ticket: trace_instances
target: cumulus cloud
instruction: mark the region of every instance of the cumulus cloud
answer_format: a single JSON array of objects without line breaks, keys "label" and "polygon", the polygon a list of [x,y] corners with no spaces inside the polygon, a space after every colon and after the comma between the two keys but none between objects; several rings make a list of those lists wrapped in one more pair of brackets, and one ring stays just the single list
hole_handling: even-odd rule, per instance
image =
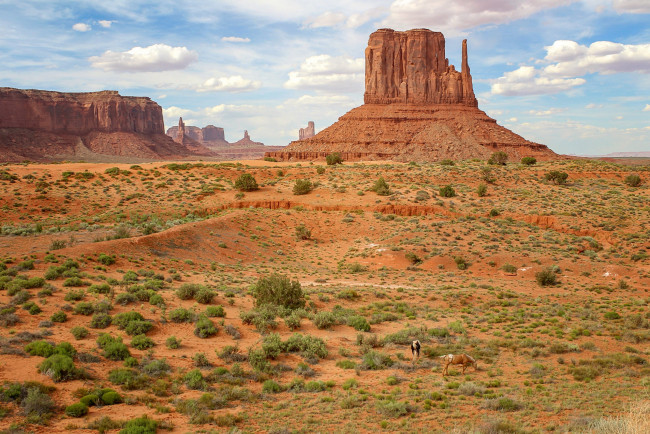
[{"label": "cumulus cloud", "polygon": [[221,40],[225,42],[243,43],[247,43],[251,41],[250,38],[245,38],[233,36],[228,36],[230,37],[222,37]]},{"label": "cumulus cloud", "polygon": [[74,30],[80,32],[87,32],[91,30],[91,26],[87,24],[83,23],[77,23],[72,26],[73,31]]},{"label": "cumulus cloud", "polygon": [[98,23],[99,23],[101,27],[106,28],[110,28],[113,22],[114,21],[108,20],[99,20]]},{"label": "cumulus cloud", "polygon": [[588,46],[569,40],[557,40],[550,46],[545,47],[547,53],[544,59],[535,63],[551,63],[539,69],[529,66],[521,66],[516,70],[504,73],[503,76],[493,81],[491,90],[493,94],[510,95],[522,95],[545,94],[563,92],[585,83],[587,81],[581,77],[591,73],[610,74],[629,72],[650,73],[650,44],[629,45],[606,41],[597,41]]},{"label": "cumulus cloud", "polygon": [[528,111],[528,113],[534,116],[548,116],[559,113],[563,112],[567,109],[561,108],[549,108],[551,109],[543,110],[532,110]]},{"label": "cumulus cloud", "polygon": [[191,63],[198,59],[198,54],[184,47],[173,47],[163,44],[156,44],[146,47],[135,47],[125,52],[114,52],[109,50],[98,56],[93,56],[89,58],[92,66],[96,68],[100,68],[107,71],[130,72],[155,72],[184,69]]},{"label": "cumulus cloud", "polygon": [[363,58],[351,58],[347,56],[333,57],[329,55],[318,55],[307,58],[301,65],[299,71],[291,71],[289,74],[289,80],[285,82],[284,87],[290,89],[313,89],[333,92],[357,90],[362,84],[365,68],[365,62]]},{"label": "cumulus cloud", "polygon": [[213,78],[208,79],[200,86],[196,89],[199,92],[224,91],[235,93],[250,91],[257,89],[261,86],[261,82],[246,79],[240,75],[236,75],[236,76]]},{"label": "cumulus cloud", "polygon": [[650,73],[650,44],[629,45],[607,41],[597,41],[588,46],[581,45],[573,41],[557,40],[550,46],[546,47],[547,53],[545,60],[551,62],[558,62],[547,66],[544,70],[548,75],[564,77],[581,76],[590,73],[611,74],[623,72],[633,72]]},{"label": "cumulus cloud", "polygon": [[650,112],[650,104],[646,104],[646,106],[641,110],[644,112]]},{"label": "cumulus cloud", "polygon": [[445,30],[456,32],[484,25],[501,24],[528,17],[542,10],[567,5],[576,0],[465,0],[461,2],[450,2],[446,0],[396,0],[391,4],[389,16],[381,24],[402,30],[407,29],[421,27]]},{"label": "cumulus cloud", "polygon": [[650,3],[646,0],[614,0],[613,5],[614,9],[618,12],[626,13],[641,14],[650,14]]},{"label": "cumulus cloud", "polygon": [[550,94],[569,90],[576,86],[584,84],[586,80],[579,78],[574,78],[570,79],[564,78],[550,78],[542,75],[542,71],[538,70],[531,66],[522,66],[516,70],[504,73],[504,75],[493,82],[491,92],[494,94],[510,96],[523,95]]}]

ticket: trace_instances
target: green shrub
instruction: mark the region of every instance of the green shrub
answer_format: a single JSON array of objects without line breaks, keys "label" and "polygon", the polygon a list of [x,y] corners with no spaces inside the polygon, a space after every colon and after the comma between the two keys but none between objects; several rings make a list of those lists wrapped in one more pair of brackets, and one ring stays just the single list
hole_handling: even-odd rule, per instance
[{"label": "green shrub", "polygon": [[94,311],[92,303],[88,302],[81,302],[76,305],[75,304],[74,313],[88,316],[86,315],[91,315],[95,312]]},{"label": "green shrub", "polygon": [[109,294],[111,289],[110,284],[109,286],[106,282],[101,284],[95,284],[91,285],[88,289],[88,292],[92,293],[101,294]]},{"label": "green shrub", "polygon": [[188,372],[183,378],[183,380],[188,388],[194,390],[204,390],[207,388],[207,384],[200,370],[199,369],[195,369]]},{"label": "green shrub", "polygon": [[255,299],[256,306],[260,307],[267,304],[282,306],[291,309],[301,308],[305,306],[305,298],[300,284],[297,280],[291,281],[289,277],[277,274],[273,274],[266,277],[261,277],[252,289],[253,295]]},{"label": "green shrub", "polygon": [[547,267],[542,270],[536,273],[535,276],[537,283],[541,286],[554,286],[557,282],[557,277],[554,268],[550,267]]},{"label": "green shrub", "polygon": [[130,293],[119,293],[115,298],[115,303],[116,303],[120,305],[125,306],[136,301],[137,300],[136,296]]},{"label": "green shrub", "polygon": [[75,356],[77,352],[72,345],[68,342],[63,341],[65,342],[61,342],[54,347],[54,354],[58,354],[65,355],[71,358]]},{"label": "green shrub", "polygon": [[144,350],[152,347],[155,345],[154,341],[150,338],[143,334],[140,334],[133,337],[131,342],[131,346],[135,348],[140,350]]},{"label": "green shrub", "polygon": [[109,255],[102,253],[100,253],[97,261],[103,264],[109,266],[115,263],[115,256],[113,255]]},{"label": "green shrub", "polygon": [[376,404],[377,411],[382,414],[388,417],[398,418],[399,417],[405,416],[414,411],[414,408],[406,402],[394,401],[386,400],[384,401],[378,401]]},{"label": "green shrub", "polygon": [[106,392],[102,394],[101,399],[102,403],[105,405],[111,405],[118,404],[123,402],[123,398],[120,394],[116,392],[111,390]]},{"label": "green shrub", "polygon": [[385,369],[393,365],[393,361],[388,354],[372,350],[363,355],[363,360],[361,366],[363,369],[372,370],[378,370]]},{"label": "green shrub", "polygon": [[559,185],[565,184],[568,178],[568,174],[565,172],[558,171],[554,170],[549,172],[545,174],[545,179]]},{"label": "green shrub", "polygon": [[266,357],[265,352],[261,349],[255,349],[251,347],[248,354],[248,360],[252,368],[257,371],[262,372],[271,372],[271,366]]},{"label": "green shrub", "polygon": [[185,283],[176,291],[176,295],[182,300],[189,300],[194,298],[196,294],[200,289],[204,288],[202,285],[190,283]]},{"label": "green shrub", "polygon": [[81,417],[85,416],[88,412],[88,406],[80,402],[70,405],[65,408],[65,413],[67,416],[74,417]]},{"label": "green shrub", "polygon": [[165,301],[163,297],[159,294],[154,294],[149,297],[149,303],[154,306],[157,306],[161,307],[165,305]]},{"label": "green shrub", "polygon": [[383,177],[380,177],[375,183],[373,186],[371,190],[375,192],[377,194],[381,196],[387,196],[391,194],[390,188],[388,184]]},{"label": "green shrub", "polygon": [[112,322],[112,318],[110,315],[103,313],[100,313],[93,315],[90,324],[90,328],[100,329],[104,329],[110,326]]},{"label": "green shrub", "polygon": [[365,332],[369,332],[371,328],[369,323],[368,322],[365,317],[359,316],[352,316],[348,318],[348,325],[352,327],[356,330]]},{"label": "green shrub", "polygon": [[118,434],[155,434],[157,431],[158,422],[152,419],[149,419],[146,415],[139,418],[130,420],[125,424],[124,428]]},{"label": "green shrub", "polygon": [[199,289],[196,293],[194,297],[196,301],[202,304],[210,304],[215,296],[215,293],[207,287],[204,287]]},{"label": "green shrub", "polygon": [[517,267],[513,265],[509,264],[504,264],[501,268],[504,272],[508,273],[513,274],[517,272]]},{"label": "green shrub", "polygon": [[341,154],[337,152],[336,152],[326,156],[326,161],[327,165],[333,165],[342,164],[343,160]]},{"label": "green shrub", "polygon": [[219,305],[220,306],[209,306],[206,308],[205,315],[208,317],[215,317],[224,318],[226,317],[226,313],[223,307]]},{"label": "green shrub", "polygon": [[62,323],[67,321],[67,317],[66,313],[62,311],[59,311],[51,315],[50,320],[53,322]]},{"label": "green shrub", "polygon": [[174,336],[171,336],[166,339],[166,344],[167,348],[172,349],[176,349],[180,348],[181,342],[182,341]]},{"label": "green shrub", "polygon": [[152,323],[148,321],[132,321],[127,324],[125,331],[128,335],[132,336],[141,334],[145,334],[150,331],[153,327]]},{"label": "green shrub", "polygon": [[50,356],[38,366],[38,371],[48,376],[55,382],[60,382],[75,379],[79,377],[81,373],[74,365],[72,358],[68,356],[60,354],[55,354]]},{"label": "green shrub", "polygon": [[454,261],[456,264],[459,270],[463,270],[467,269],[469,265],[467,261],[462,257],[458,256],[456,256],[455,258],[454,256]]},{"label": "green shrub", "polygon": [[264,352],[266,358],[275,359],[282,353],[283,349],[283,343],[280,337],[277,333],[273,333],[264,337],[262,344],[262,349]]},{"label": "green shrub", "polygon": [[89,394],[80,398],[80,402],[87,406],[87,407],[99,405],[101,404],[101,398],[96,394]]},{"label": "green shrub", "polygon": [[79,326],[74,326],[70,331],[77,341],[83,339],[88,336],[89,333],[87,329],[83,327]]},{"label": "green shrub", "polygon": [[123,330],[127,327],[130,322],[135,321],[144,321],[144,317],[139,312],[131,311],[129,312],[123,312],[118,314],[114,316],[113,320],[113,324],[115,324],[119,329]]},{"label": "green shrub", "polygon": [[192,311],[182,308],[178,308],[170,311],[170,320],[177,323],[190,322],[194,321],[194,314]]},{"label": "green shrub", "polygon": [[311,181],[302,179],[297,179],[295,182],[293,189],[293,194],[296,195],[302,195],[307,194],[312,191],[314,187]]},{"label": "green shrub", "polygon": [[236,180],[234,185],[237,190],[242,191],[254,191],[259,189],[258,185],[255,179],[252,174],[246,173],[241,174]]},{"label": "green shrub", "polygon": [[523,157],[521,160],[521,164],[529,166],[534,165],[535,165],[537,161],[536,158],[528,156],[529,157]]},{"label": "green shrub", "polygon": [[610,320],[616,320],[621,318],[621,315],[614,311],[609,311],[604,314],[604,318]]},{"label": "green shrub", "polygon": [[448,198],[451,197],[455,197],[456,193],[454,189],[451,185],[445,185],[447,186],[440,187],[439,192],[440,196]]},{"label": "green shrub", "polygon": [[310,336],[312,335],[302,335],[295,332],[284,344],[284,351],[289,352],[298,352],[306,359],[310,359],[323,358],[327,357],[328,353],[325,343],[321,338]]},{"label": "green shrub", "polygon": [[640,185],[642,181],[639,175],[637,174],[630,174],[624,179],[624,183],[629,186],[632,187],[636,187]]},{"label": "green shrub", "polygon": [[206,317],[202,316],[196,323],[194,331],[194,335],[200,338],[207,338],[218,333],[218,329],[210,319]]},{"label": "green shrub", "polygon": [[85,282],[83,282],[81,278],[77,277],[69,277],[64,281],[63,286],[66,287],[78,287],[85,286]]},{"label": "green shrub", "polygon": [[108,334],[103,334],[98,337],[97,342],[100,347],[104,350],[104,356],[111,360],[117,361],[124,360],[128,357],[130,357],[130,352],[128,348],[122,341],[121,337],[115,338]]},{"label": "green shrub", "polygon": [[[336,364],[336,366],[342,369],[355,369],[356,365],[355,361],[345,359],[347,360],[339,360]],[[344,384],[344,390],[345,388],[345,382]],[[346,380],[346,384],[348,380]]]},{"label": "green shrub", "polygon": [[506,163],[508,159],[508,154],[503,151],[497,151],[492,154],[488,161],[488,164],[501,165],[506,165]]},{"label": "green shrub", "polygon": [[296,227],[295,231],[295,235],[297,240],[309,240],[311,237],[311,230],[307,228],[304,224],[300,224]]},{"label": "green shrub", "polygon": [[71,290],[65,295],[64,300],[67,301],[77,301],[82,300],[85,296],[85,291],[82,289],[78,290]]},{"label": "green shrub", "polygon": [[262,392],[265,393],[279,393],[283,391],[283,388],[276,382],[272,380],[266,380],[263,384]]},{"label": "green shrub", "polygon": [[440,161],[440,165],[445,166],[455,166],[455,162],[453,160],[449,159],[444,159]]},{"label": "green shrub", "polygon": [[301,316],[294,313],[292,313],[292,314],[284,318],[285,323],[287,327],[291,330],[295,330],[300,328],[301,326]]},{"label": "green shrub", "polygon": [[54,345],[42,340],[38,341],[33,341],[27,344],[24,349],[27,353],[33,356],[49,357],[55,353]]},{"label": "green shrub", "polygon": [[305,384],[304,390],[307,392],[319,392],[323,391],[327,389],[327,385],[324,382],[320,381],[310,381]]},{"label": "green shrub", "polygon": [[313,322],[315,326],[319,329],[328,329],[332,327],[332,326],[336,324],[336,317],[332,312],[328,311],[321,311],[314,315]]}]

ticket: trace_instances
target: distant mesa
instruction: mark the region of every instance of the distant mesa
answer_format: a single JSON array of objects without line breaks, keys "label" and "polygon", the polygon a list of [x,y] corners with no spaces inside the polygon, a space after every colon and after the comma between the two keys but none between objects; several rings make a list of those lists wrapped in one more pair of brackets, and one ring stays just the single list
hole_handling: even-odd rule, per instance
[{"label": "distant mesa", "polygon": [[209,125],[203,128],[185,125],[181,117],[179,120],[179,125],[169,128],[166,134],[176,142],[196,152],[203,152],[203,150],[211,153],[215,156],[226,159],[256,159],[261,158],[266,152],[279,150],[283,147],[273,146],[265,146],[264,143],[252,141],[247,130],[244,131],[244,138],[230,144],[225,138],[224,128]]},{"label": "distant mesa", "polygon": [[299,133],[299,140],[301,140],[313,137],[315,134],[315,125],[313,121],[309,121],[307,127],[305,128],[300,128]]},{"label": "distant mesa", "polygon": [[388,29],[380,29],[370,35],[365,54],[366,62],[364,104],[343,115],[337,122],[310,138],[301,137],[280,151],[267,153],[266,156],[282,160],[307,160],[322,159],[334,151],[340,153],[345,160],[433,161],[447,159],[489,158],[494,151],[504,151],[514,160],[526,156],[533,156],[541,160],[559,157],[544,145],[531,142],[503,127],[478,108],[478,103],[474,93],[467,52],[467,40],[463,40],[461,72],[450,65],[445,53],[445,39],[442,33],[423,29],[418,29],[401,32]]},{"label": "distant mesa", "polygon": [[80,93],[67,93],[37,90],[25,90],[0,87],[0,161],[52,161],[66,159],[82,159],[86,161],[140,161],[196,157],[201,155],[175,142],[165,135],[162,108],[148,97],[123,97],[116,91],[107,91]]}]

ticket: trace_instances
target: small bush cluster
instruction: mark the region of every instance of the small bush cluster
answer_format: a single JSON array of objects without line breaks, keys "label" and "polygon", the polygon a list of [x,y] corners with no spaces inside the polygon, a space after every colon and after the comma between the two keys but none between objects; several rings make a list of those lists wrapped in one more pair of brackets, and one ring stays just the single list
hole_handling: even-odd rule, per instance
[{"label": "small bush cluster", "polygon": [[255,302],[258,307],[269,304],[285,307],[291,309],[303,308],[305,305],[305,297],[300,284],[297,280],[292,281],[286,276],[277,274],[273,274],[266,277],[260,277],[257,283],[253,286],[252,291]]}]

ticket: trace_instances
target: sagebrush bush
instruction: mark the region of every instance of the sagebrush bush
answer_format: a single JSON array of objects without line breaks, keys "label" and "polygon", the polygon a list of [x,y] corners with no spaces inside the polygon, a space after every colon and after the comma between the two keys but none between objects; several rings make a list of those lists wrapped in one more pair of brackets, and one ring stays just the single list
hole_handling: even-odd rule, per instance
[{"label": "sagebrush bush", "polygon": [[369,323],[368,322],[365,317],[359,316],[352,316],[348,318],[348,325],[352,327],[356,330],[358,331],[369,332],[371,328]]},{"label": "sagebrush bush", "polygon": [[343,163],[343,159],[340,153],[336,152],[326,156],[326,161],[327,165],[334,165],[341,164]]},{"label": "sagebrush bush", "polygon": [[167,348],[172,349],[176,349],[180,348],[181,342],[182,341],[174,336],[171,336],[166,339],[166,344]]},{"label": "sagebrush bush", "polygon": [[207,338],[214,335],[218,333],[218,328],[214,324],[209,318],[202,316],[196,323],[194,331],[195,336],[202,338]]},{"label": "sagebrush bush", "polygon": [[303,195],[308,193],[312,191],[314,187],[311,181],[304,179],[297,179],[295,182],[293,189],[293,194],[296,195]]},{"label": "sagebrush bush", "polygon": [[254,191],[259,189],[258,185],[255,179],[252,174],[246,173],[241,174],[236,180],[234,185],[237,190],[242,191]]},{"label": "sagebrush bush", "polygon": [[220,306],[209,306],[206,308],[205,315],[208,317],[215,317],[224,318],[226,317],[226,313],[223,307],[219,305]]},{"label": "sagebrush bush", "polygon": [[295,235],[297,240],[309,240],[311,237],[311,230],[307,228],[304,224],[300,224],[296,227],[295,231]]},{"label": "sagebrush bush", "polygon": [[439,195],[447,198],[456,196],[456,193],[454,189],[451,185],[445,185],[445,186],[439,188]]},{"label": "sagebrush bush", "polygon": [[537,283],[541,286],[554,286],[557,282],[557,276],[555,270],[551,267],[547,267],[542,270],[536,273],[535,276]]},{"label": "sagebrush bush", "polygon": [[371,190],[375,192],[377,194],[381,196],[387,196],[391,194],[390,188],[388,184],[383,177],[380,177],[374,184]]},{"label": "sagebrush bush", "polygon": [[181,308],[176,308],[170,312],[170,321],[178,323],[189,322],[193,322],[195,318],[195,314],[191,311],[187,309]]},{"label": "sagebrush bush", "polygon": [[276,274],[272,274],[266,277],[260,277],[257,283],[253,286],[252,291],[256,306],[260,307],[267,304],[282,306],[291,309],[295,309],[304,307],[306,302],[300,283],[296,280],[292,281],[287,276]]},{"label": "sagebrush bush", "polygon": [[535,165],[537,161],[535,157],[533,157],[527,156],[529,157],[524,157],[521,159],[521,163],[528,166]]},{"label": "sagebrush bush", "polygon": [[486,184],[481,183],[477,188],[477,195],[480,197],[485,197],[487,194],[487,189],[488,191]]},{"label": "sagebrush bush", "polygon": [[545,179],[559,185],[565,184],[567,180],[569,175],[565,172],[555,170],[549,172],[545,174]]},{"label": "sagebrush bush", "polygon": [[154,434],[157,432],[158,422],[149,418],[145,415],[139,418],[133,419],[127,422],[124,427],[118,434]]},{"label": "sagebrush bush", "polygon": [[68,356],[60,354],[54,354],[38,365],[38,371],[48,376],[55,382],[61,382],[76,379],[80,377],[81,373],[75,366],[73,360]]},{"label": "sagebrush bush", "polygon": [[71,334],[75,337],[76,340],[80,340],[88,336],[89,333],[87,329],[83,327],[79,326],[76,326],[71,329],[70,330]]},{"label": "sagebrush bush", "polygon": [[624,179],[624,183],[629,186],[632,187],[636,187],[640,185],[642,181],[640,176],[637,174],[630,174]]},{"label": "sagebrush bush", "polygon": [[502,151],[497,151],[492,154],[488,161],[488,164],[501,165],[506,165],[507,159],[508,161],[508,156],[506,152]]},{"label": "sagebrush bush", "polygon": [[74,417],[81,417],[85,416],[88,412],[88,406],[83,403],[79,402],[74,404],[70,405],[65,408],[65,413],[67,416]]},{"label": "sagebrush bush", "polygon": [[61,323],[66,322],[68,318],[67,317],[66,313],[62,311],[59,311],[51,315],[50,320],[53,322]]},{"label": "sagebrush bush", "polygon": [[138,334],[140,335],[136,335],[132,338],[131,345],[133,347],[140,350],[144,350],[152,347],[155,345],[154,341],[150,338],[143,334]]}]

